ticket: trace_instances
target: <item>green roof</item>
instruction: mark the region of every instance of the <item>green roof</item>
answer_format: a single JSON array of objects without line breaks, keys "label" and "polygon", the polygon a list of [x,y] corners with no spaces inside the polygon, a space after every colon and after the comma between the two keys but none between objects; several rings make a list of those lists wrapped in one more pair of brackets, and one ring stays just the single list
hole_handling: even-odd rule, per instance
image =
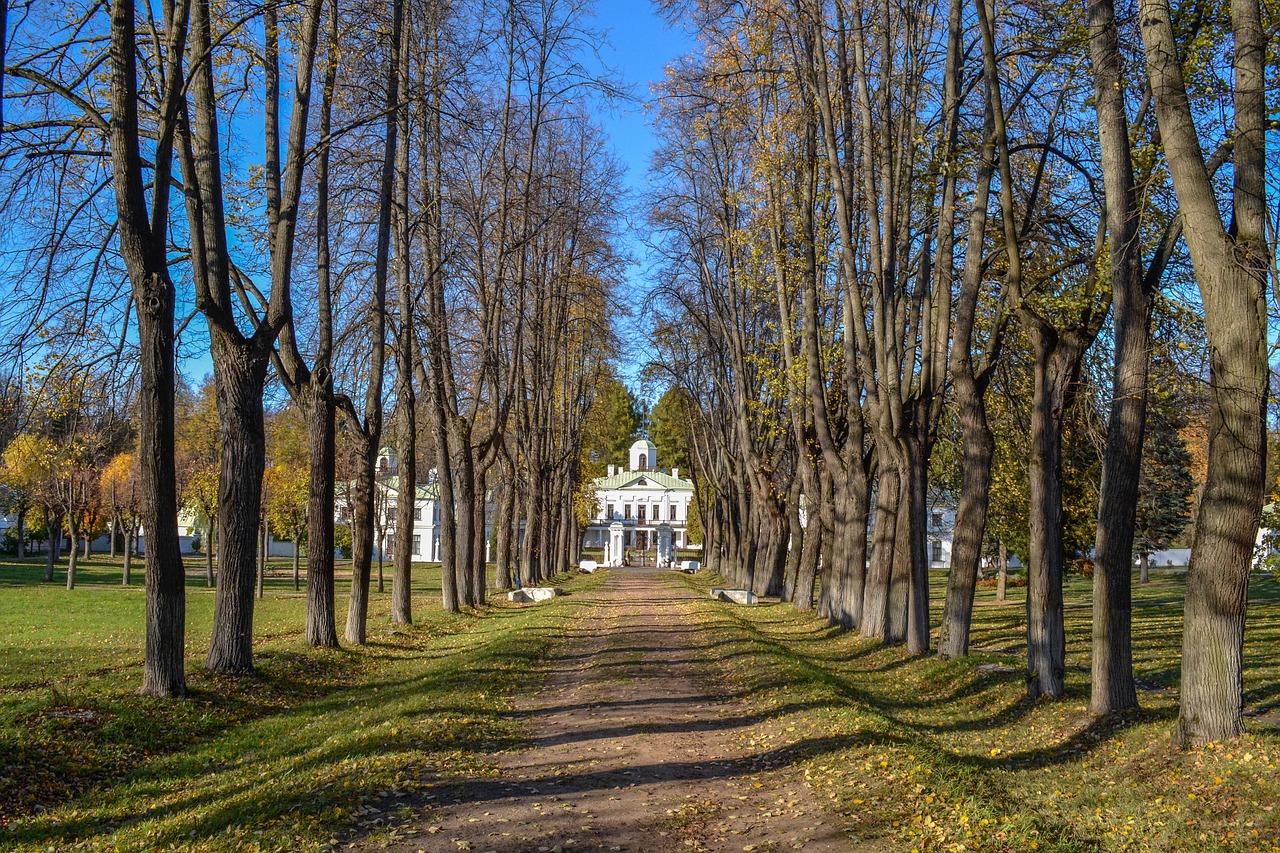
[{"label": "green roof", "polygon": [[606,476],[595,478],[593,484],[597,490],[614,490],[624,488],[642,479],[646,480],[651,485],[670,490],[694,490],[694,484],[692,480],[674,477],[665,473],[654,471],[624,471],[612,476]]},{"label": "green roof", "polygon": [[[418,483],[416,489],[416,500],[437,500],[439,493],[437,484],[428,484]],[[382,481],[383,485],[390,491],[399,494],[399,477],[398,476],[391,476]]]}]

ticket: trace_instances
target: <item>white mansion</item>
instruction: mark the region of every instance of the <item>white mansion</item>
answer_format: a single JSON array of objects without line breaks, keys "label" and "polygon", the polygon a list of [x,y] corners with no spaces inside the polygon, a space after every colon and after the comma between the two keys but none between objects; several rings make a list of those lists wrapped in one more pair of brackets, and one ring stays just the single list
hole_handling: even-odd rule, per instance
[{"label": "white mansion", "polygon": [[[398,457],[393,449],[385,446],[379,453],[375,468],[374,519],[375,555],[390,556],[398,502],[401,497],[401,485],[398,468]],[[438,561],[440,557],[440,511],[438,486],[435,481],[435,471],[427,471],[427,483],[417,483],[414,492],[414,521],[412,539],[412,558],[421,561]],[[352,521],[351,490],[352,484],[339,483],[335,517],[337,523],[346,524]]]},{"label": "white mansion", "polygon": [[672,548],[687,547],[687,524],[695,487],[692,480],[681,478],[679,468],[666,473],[658,468],[657,449],[650,441],[641,439],[630,447],[628,468],[624,471],[609,465],[607,475],[593,480],[596,502],[594,516],[584,532],[584,547],[606,549],[606,564],[619,565],[623,555],[614,552],[620,548],[646,554],[651,561],[657,560],[661,527],[670,530]]},{"label": "white mansion", "polygon": [[[610,465],[606,475],[594,479],[595,505],[593,516],[584,531],[582,547],[604,550],[604,565],[621,565],[625,557],[652,565],[665,565],[675,560],[675,550],[689,547],[687,526],[694,493],[694,481],[680,477],[680,469],[671,469],[669,473],[658,469],[657,447],[643,438],[632,445],[626,470]],[[425,483],[417,483],[414,496],[413,559],[420,561],[439,561],[441,511],[434,471],[427,471]],[[396,452],[384,447],[377,460],[375,487],[375,548],[389,557],[397,505],[401,491]],[[928,555],[931,568],[949,567],[955,519],[954,508],[947,499],[931,501],[929,508]],[[349,523],[351,516],[348,484],[338,484],[336,522]],[[486,513],[486,550],[490,544],[493,514],[491,506]]]}]

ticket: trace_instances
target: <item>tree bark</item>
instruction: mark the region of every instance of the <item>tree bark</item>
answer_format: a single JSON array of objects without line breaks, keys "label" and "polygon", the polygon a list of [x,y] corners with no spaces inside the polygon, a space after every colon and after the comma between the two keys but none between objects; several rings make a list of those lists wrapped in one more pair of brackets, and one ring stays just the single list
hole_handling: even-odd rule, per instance
[{"label": "tree bark", "polygon": [[972,389],[960,390],[962,382],[956,382],[956,398],[962,433],[962,487],[955,518],[951,568],[949,574],[938,652],[940,658],[947,659],[966,656],[968,652],[976,583],[986,525],[995,442],[987,422],[982,394]]},{"label": "tree bark", "polygon": [[264,595],[266,570],[269,556],[270,534],[268,522],[264,516],[261,522],[259,534],[258,564],[256,574],[256,598],[261,599]]},{"label": "tree bark", "polygon": [[1101,481],[1094,562],[1092,656],[1090,713],[1103,715],[1138,707],[1132,664],[1131,591],[1133,540],[1146,416],[1152,294],[1146,289],[1140,258],[1139,216],[1135,191],[1121,51],[1113,0],[1091,0],[1089,7],[1090,42],[1105,194],[1114,315],[1114,361],[1111,405]]},{"label": "tree bark", "polygon": [[122,585],[127,587],[131,585],[131,569],[132,553],[134,541],[134,531],[131,525],[125,531],[122,576]]},{"label": "tree bark", "polygon": [[516,504],[516,488],[509,471],[505,474],[500,496],[499,513],[497,523],[495,556],[497,585],[498,589],[510,589],[512,585],[511,553],[512,549],[512,528]]},{"label": "tree bark", "polygon": [[206,666],[212,671],[226,673],[247,673],[253,670],[253,614],[258,532],[261,515],[261,487],[265,464],[265,439],[262,404],[267,364],[267,356],[251,357],[219,331],[213,331],[220,425],[223,442],[219,492],[219,515],[218,520],[219,566],[213,629]]},{"label": "tree bark", "polygon": [[1006,601],[1008,574],[1008,552],[1007,547],[1003,541],[999,543],[997,591],[996,598],[997,603]]},{"label": "tree bark", "polygon": [[68,550],[68,562],[66,578],[66,587],[69,591],[75,588],[78,553],[78,526],[75,512],[67,512],[67,525],[70,542]]},{"label": "tree bark", "polygon": [[894,570],[894,555],[900,494],[898,471],[893,465],[881,459],[877,483],[873,549],[864,594],[864,601],[860,633],[862,637],[888,640],[891,636],[889,625],[890,603],[890,591]]},{"label": "tree bark", "polygon": [[48,548],[44,578],[44,582],[48,583],[52,583],[54,579],[54,569],[56,557],[56,552],[55,541],[57,534],[52,525],[51,514],[46,506],[42,509],[43,515],[43,520],[48,541]]},{"label": "tree bark", "polygon": [[[485,606],[487,599],[486,526],[485,521],[487,478],[485,471],[477,471],[475,481],[476,485],[471,506],[473,539],[472,552],[475,569],[473,575],[473,592],[474,606]],[[570,530],[567,546],[571,547],[572,535]]]},{"label": "tree bark", "polygon": [[1055,333],[1034,324],[1028,331],[1035,356],[1031,428],[1031,456],[1029,474],[1030,518],[1030,558],[1027,599],[1028,625],[1028,695],[1033,699],[1042,696],[1061,697],[1065,690],[1065,636],[1063,606],[1064,549],[1062,531],[1062,442],[1061,421],[1066,404],[1066,386],[1074,379],[1067,371],[1065,362],[1073,358]]},{"label": "tree bark", "polygon": [[[398,410],[400,437],[398,488],[393,551],[392,597],[390,620],[393,625],[412,625],[412,608],[411,587],[413,552],[412,548],[415,522],[417,461],[416,456],[416,422],[412,390],[404,387],[412,380],[405,378],[403,370],[406,365],[401,365]],[[404,296],[400,307],[404,311]],[[403,346],[407,343],[402,339],[399,345]]]},{"label": "tree bark", "polygon": [[1243,731],[1243,642],[1249,577],[1264,491],[1268,382],[1266,289],[1269,252],[1266,239],[1266,41],[1257,0],[1233,1],[1230,11],[1234,40],[1234,118],[1233,221],[1224,227],[1188,99],[1168,0],[1142,0],[1140,14],[1147,69],[1162,141],[1185,224],[1185,235],[1202,300],[1210,355],[1209,465],[1194,536],[1185,603],[1181,697],[1177,740],[1195,744],[1232,739]]},{"label": "tree bark", "polygon": [[206,561],[206,586],[210,588],[214,587],[216,580],[213,563],[214,561],[215,529],[212,520],[207,524],[206,531],[205,553]]},{"label": "tree bark", "polygon": [[[309,477],[307,515],[307,641],[337,647],[334,512],[336,500],[336,410],[332,374],[333,322],[329,212],[330,190],[330,146],[326,142],[320,146],[316,169],[317,312],[319,345],[304,393],[309,397],[304,407],[309,455]],[[327,141],[331,136],[333,102],[338,60],[338,7],[336,3],[330,6],[327,54],[323,81],[320,118],[320,138]]]},{"label": "tree bark", "polygon": [[371,438],[362,430],[356,433],[357,451],[357,463],[352,491],[352,583],[344,638],[354,645],[364,645],[366,638],[370,580],[374,546],[374,512],[374,473],[378,449],[376,443],[378,437]]}]

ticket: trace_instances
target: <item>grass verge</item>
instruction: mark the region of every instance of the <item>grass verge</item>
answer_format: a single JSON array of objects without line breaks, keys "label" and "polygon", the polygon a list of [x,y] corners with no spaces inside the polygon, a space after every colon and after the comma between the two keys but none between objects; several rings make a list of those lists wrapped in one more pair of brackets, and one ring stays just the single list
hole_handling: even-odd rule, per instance
[{"label": "grass verge", "polygon": [[[740,608],[701,597],[688,604],[691,614],[715,638],[710,648],[726,683],[768,721],[748,736],[773,761],[798,763],[810,785],[840,813],[853,837],[906,850],[1022,851],[1027,850],[1280,850],[1280,731],[1256,720],[1240,741],[1186,752],[1171,747],[1181,635],[1181,578],[1167,578],[1135,591],[1135,649],[1143,709],[1123,720],[1096,720],[1087,716],[1089,616],[1086,584],[1073,580],[1068,587],[1069,681],[1066,699],[1031,703],[1023,698],[1022,608],[978,607],[975,616],[975,643],[985,649],[959,662],[916,657],[841,633],[783,603]],[[1280,683],[1280,585],[1271,577],[1255,580],[1246,650],[1246,695],[1250,713],[1265,718],[1275,710]],[[667,580],[703,592],[719,580],[707,574]],[[979,672],[978,664],[1012,665],[1014,672]]]},{"label": "grass verge", "polygon": [[[385,627],[386,597],[374,597],[368,646],[334,651],[311,649],[300,637],[305,603],[300,595],[270,595],[258,603],[257,673],[244,679],[215,676],[198,667],[208,635],[190,627],[189,698],[175,702],[135,696],[140,668],[133,624],[139,591],[23,587],[0,590],[0,613],[52,624],[11,633],[0,641],[5,658],[31,661],[24,674],[7,664],[0,673],[5,688],[0,705],[0,848],[23,850],[229,850],[329,850],[354,832],[392,834],[396,805],[439,774],[484,773],[483,754],[519,743],[522,733],[508,706],[513,691],[528,687],[547,648],[581,605],[573,596],[534,606],[495,605],[476,615],[444,614],[437,600],[420,594],[415,601],[415,626],[393,631]],[[43,671],[32,668],[61,621],[75,651],[55,658]],[[190,622],[199,626],[212,595],[192,593]],[[601,578],[578,576],[556,581],[570,593],[596,585]]]}]

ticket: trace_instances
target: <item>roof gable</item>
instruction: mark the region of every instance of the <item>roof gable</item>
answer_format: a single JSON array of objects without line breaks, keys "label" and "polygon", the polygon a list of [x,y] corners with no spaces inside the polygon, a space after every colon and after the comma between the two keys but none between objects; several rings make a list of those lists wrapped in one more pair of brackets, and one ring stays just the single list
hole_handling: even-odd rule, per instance
[{"label": "roof gable", "polygon": [[595,478],[593,485],[598,490],[617,490],[631,488],[648,488],[666,490],[692,491],[695,485],[691,480],[675,477],[659,471],[625,471],[614,475]]}]

